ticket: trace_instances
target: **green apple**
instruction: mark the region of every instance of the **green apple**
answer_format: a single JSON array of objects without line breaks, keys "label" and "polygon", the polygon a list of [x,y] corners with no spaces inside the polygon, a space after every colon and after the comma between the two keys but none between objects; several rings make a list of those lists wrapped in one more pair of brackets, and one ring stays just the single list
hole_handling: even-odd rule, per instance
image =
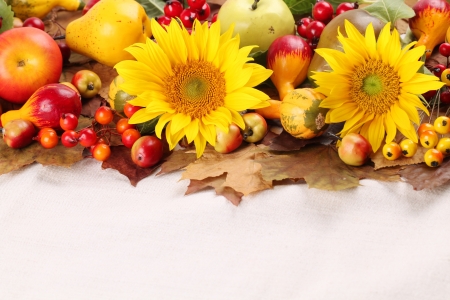
[{"label": "green apple", "polygon": [[223,33],[228,30],[233,23],[235,24],[233,35],[240,34],[240,46],[256,45],[260,47],[252,49],[252,52],[262,51],[266,51],[274,40],[279,37],[290,34],[295,34],[295,20],[289,8],[283,0],[260,0],[259,2],[254,0],[227,0],[221,7],[218,14],[217,19],[220,20],[221,32]]}]

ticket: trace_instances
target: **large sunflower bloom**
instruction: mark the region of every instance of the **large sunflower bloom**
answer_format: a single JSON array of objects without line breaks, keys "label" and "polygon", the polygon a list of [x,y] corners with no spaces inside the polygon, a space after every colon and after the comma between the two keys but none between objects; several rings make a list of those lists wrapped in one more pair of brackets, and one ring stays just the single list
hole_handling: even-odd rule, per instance
[{"label": "large sunflower bloom", "polygon": [[129,94],[136,95],[135,99],[129,101],[132,105],[144,107],[135,113],[129,122],[135,124],[144,122],[160,116],[155,129],[156,134],[160,139],[164,126],[168,144],[172,150],[185,135],[189,143],[194,142],[198,158],[203,154],[207,142],[214,146],[216,138],[216,127],[228,133],[230,123],[236,124],[244,130],[245,124],[239,112],[248,109],[254,109],[268,106],[268,96],[254,87],[270,77],[272,71],[265,68],[260,65],[248,62],[254,60],[248,56],[254,46],[249,46],[239,49],[239,36],[232,37],[233,27],[221,35],[219,21],[208,27],[208,23],[195,22],[192,35],[174,19],[165,29],[153,19],[151,25],[156,42],[149,39],[145,43],[137,43],[125,49],[137,59],[119,62],[115,67],[125,82],[119,86]]},{"label": "large sunflower bloom", "polygon": [[418,96],[430,90],[436,90],[442,87],[443,83],[435,76],[422,74],[417,72],[423,64],[420,60],[425,50],[424,46],[409,49],[417,42],[413,42],[401,49],[399,32],[395,29],[390,34],[390,22],[383,28],[377,42],[372,24],[367,27],[364,36],[346,19],[345,28],[348,37],[344,37],[338,29],[338,39],[342,45],[343,52],[331,49],[316,49],[316,53],[323,57],[332,68],[332,72],[317,72],[312,76],[319,88],[315,89],[328,97],[322,101],[320,106],[330,109],[326,116],[326,123],[334,123],[345,122],[343,129],[339,134],[343,136],[351,132],[357,132],[364,136],[371,143],[374,153],[378,150],[385,135],[387,144],[395,138],[398,129],[403,135],[417,143],[418,139],[413,123],[419,124],[420,120],[417,107],[429,114],[427,109],[422,103]]}]

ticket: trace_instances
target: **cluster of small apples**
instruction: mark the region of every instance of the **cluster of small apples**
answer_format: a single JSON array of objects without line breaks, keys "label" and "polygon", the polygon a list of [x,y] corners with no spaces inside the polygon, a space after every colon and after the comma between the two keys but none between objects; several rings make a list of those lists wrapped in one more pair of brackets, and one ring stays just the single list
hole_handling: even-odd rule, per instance
[{"label": "cluster of small apples", "polygon": [[259,114],[255,112],[247,112],[242,115],[245,124],[245,128],[243,130],[239,128],[236,124],[232,123],[230,124],[228,132],[224,132],[224,131],[217,127],[216,128],[216,139],[214,148],[217,152],[225,154],[233,151],[239,147],[244,141],[250,143],[255,143],[261,141],[265,137],[268,132],[268,126],[266,121],[264,117]]},{"label": "cluster of small apples", "polygon": [[[185,8],[181,2],[177,0],[167,0],[164,9],[164,15],[156,19],[162,25],[167,25],[171,23],[172,18],[179,18],[183,25],[187,28],[192,28],[193,24],[196,19],[200,21],[205,21],[209,17],[211,12],[209,4],[204,0],[187,0],[188,7]],[[215,14],[210,22],[215,22],[217,18],[217,14]]]},{"label": "cluster of small apples", "polygon": [[[418,129],[419,141],[421,146],[428,149],[424,155],[424,160],[427,165],[431,167],[437,167],[441,165],[445,157],[450,156],[450,137],[443,137],[439,138],[439,134],[443,135],[450,133],[450,118],[446,116],[440,116],[435,119],[434,124],[426,122],[421,124]],[[415,155],[419,145],[408,139],[403,139],[400,143],[392,142],[385,145],[382,150],[385,158],[389,160],[395,160],[402,156],[407,157],[411,157]]]},{"label": "cluster of small apples", "polygon": [[338,5],[335,12],[332,5],[328,2],[324,0],[317,0],[312,10],[312,19],[310,16],[302,18],[296,23],[297,27],[297,32],[299,35],[307,40],[312,49],[316,48],[321,35],[326,25],[336,16],[350,10],[357,9],[359,6],[357,2],[352,3],[350,2],[344,2]]}]

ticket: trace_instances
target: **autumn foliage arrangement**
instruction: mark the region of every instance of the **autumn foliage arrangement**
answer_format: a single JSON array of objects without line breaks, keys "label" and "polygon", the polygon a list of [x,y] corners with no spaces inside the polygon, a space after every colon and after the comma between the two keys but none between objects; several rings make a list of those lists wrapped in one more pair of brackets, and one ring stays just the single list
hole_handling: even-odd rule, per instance
[{"label": "autumn foliage arrangement", "polygon": [[[223,6],[205,1],[145,1],[91,0],[84,6],[73,0],[48,10],[18,6],[16,2],[0,0],[0,44],[5,45],[0,54],[0,109],[3,137],[0,141],[0,175],[34,162],[49,165],[69,166],[84,158],[95,158],[105,168],[113,168],[128,177],[132,186],[159,169],[158,175],[184,169],[180,178],[190,180],[187,195],[210,186],[237,206],[244,195],[271,188],[279,182],[304,180],[310,187],[329,190],[339,190],[359,186],[360,179],[396,181],[402,178],[417,189],[432,188],[446,183],[445,172],[450,154],[450,120],[448,116],[450,101],[449,30],[450,6],[444,1],[422,0],[408,7],[402,0],[349,3],[345,1],[310,0],[311,6],[302,10],[282,0],[270,0],[270,10],[264,0],[227,1]],[[429,17],[438,16],[439,22],[430,27]],[[108,34],[96,29],[107,26],[112,30]],[[34,0],[26,0],[31,7],[36,4]]]}]

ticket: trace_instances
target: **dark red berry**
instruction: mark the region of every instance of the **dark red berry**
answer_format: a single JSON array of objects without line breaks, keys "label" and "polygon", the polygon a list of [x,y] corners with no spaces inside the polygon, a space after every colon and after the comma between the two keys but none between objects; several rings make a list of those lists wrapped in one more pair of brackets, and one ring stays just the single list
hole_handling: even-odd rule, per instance
[{"label": "dark red berry", "polygon": [[350,10],[357,9],[359,6],[357,2],[352,3],[348,2],[344,2],[344,3],[339,4],[336,10],[336,16],[340,15],[340,14]]},{"label": "dark red berry", "polygon": [[301,18],[297,23],[297,31],[300,36],[304,38],[307,38],[306,31],[307,26],[314,20],[310,17],[303,17],[305,18]]},{"label": "dark red berry", "polygon": [[197,10],[201,9],[206,2],[206,0],[187,0],[187,4],[188,4],[190,8],[195,9],[199,9]]},{"label": "dark red berry", "polygon": [[179,1],[175,0],[170,0],[168,1],[167,1],[164,7],[164,12],[165,16],[173,18],[178,17],[179,17],[181,13],[183,10],[183,6]]},{"label": "dark red berry", "polygon": [[442,91],[440,95],[440,99],[441,103],[446,104],[450,104],[450,90],[446,89],[448,90]]},{"label": "dark red berry", "polygon": [[432,73],[439,78],[441,78],[442,71],[443,72],[446,68],[445,66],[441,64],[438,64],[434,66],[431,70]]},{"label": "dark red berry", "polygon": [[45,29],[45,25],[43,21],[39,18],[35,17],[30,17],[26,19],[25,19],[23,23],[23,27],[33,27],[44,31]]},{"label": "dark red berry", "polygon": [[194,20],[197,19],[198,19],[199,16],[196,10],[189,8],[187,8],[182,11],[180,15],[180,19],[183,24],[186,28],[192,28]]},{"label": "dark red berry", "polygon": [[307,26],[306,31],[306,36],[308,40],[318,40],[320,37],[322,33],[324,28],[325,28],[325,24],[323,22],[317,21],[313,21]]},{"label": "dark red berry", "polygon": [[217,21],[217,19],[218,13],[214,13],[211,19],[211,23],[213,23]]},{"label": "dark red berry", "polygon": [[326,24],[330,21],[333,17],[334,10],[331,4],[325,1],[318,1],[314,6],[312,12],[313,17],[315,20],[320,21]]},{"label": "dark red berry", "polygon": [[428,101],[429,101],[437,94],[437,90],[431,90],[427,92],[421,95]]},{"label": "dark red berry", "polygon": [[172,19],[173,18],[171,18],[167,16],[160,16],[162,17],[158,17],[157,20],[158,23],[163,26],[164,25],[169,25]]},{"label": "dark red berry", "polygon": [[198,19],[201,21],[205,20],[209,17],[210,13],[210,8],[209,4],[205,2],[205,3],[200,10],[197,10],[198,15]]},{"label": "dark red berry", "polygon": [[450,43],[447,43],[446,42],[442,43],[439,47],[439,53],[445,57],[449,57],[450,55]]}]

